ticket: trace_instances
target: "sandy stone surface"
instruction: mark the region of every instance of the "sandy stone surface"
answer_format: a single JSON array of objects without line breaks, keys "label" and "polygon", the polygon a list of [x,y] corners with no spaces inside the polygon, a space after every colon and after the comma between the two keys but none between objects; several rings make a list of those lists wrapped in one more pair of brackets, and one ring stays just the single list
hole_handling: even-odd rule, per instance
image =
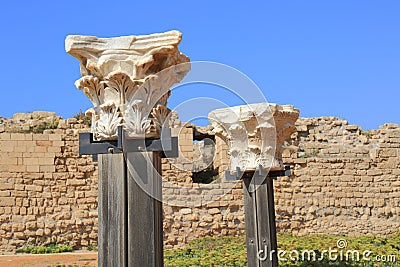
[{"label": "sandy stone surface", "polygon": [[92,117],[92,132],[96,140],[103,140],[118,139],[118,126],[122,126],[130,138],[159,137],[161,126],[165,126],[170,111],[167,107],[167,100],[170,94],[170,86],[181,81],[190,68],[190,64],[180,64],[189,62],[189,58],[177,49],[183,35],[178,31],[169,31],[169,32],[139,36],[126,36],[111,38],[101,38],[90,36],[69,35],[66,39],[66,51],[80,61],[80,68],[82,76],[75,84],[77,88],[84,91],[93,104],[93,108],[89,109],[86,114]]},{"label": "sandy stone surface", "polygon": [[0,255],[0,266],[15,267],[27,266],[32,267],[64,266],[97,266],[97,252],[76,252],[72,253],[49,254],[33,255],[29,254],[11,255]]}]

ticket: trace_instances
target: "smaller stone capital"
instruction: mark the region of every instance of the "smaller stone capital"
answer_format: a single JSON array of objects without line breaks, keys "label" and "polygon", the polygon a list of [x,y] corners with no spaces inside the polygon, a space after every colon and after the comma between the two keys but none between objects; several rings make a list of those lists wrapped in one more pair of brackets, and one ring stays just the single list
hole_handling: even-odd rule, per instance
[{"label": "smaller stone capital", "polygon": [[285,140],[287,140],[296,129],[294,125],[299,115],[299,110],[290,105],[281,106],[276,104],[259,103],[215,110],[209,113],[209,120],[214,129],[215,134],[225,141],[229,145],[230,163],[230,170],[234,172],[238,166],[243,171],[255,171],[261,165],[264,169],[275,170],[282,170],[284,166],[282,162],[282,146]]}]

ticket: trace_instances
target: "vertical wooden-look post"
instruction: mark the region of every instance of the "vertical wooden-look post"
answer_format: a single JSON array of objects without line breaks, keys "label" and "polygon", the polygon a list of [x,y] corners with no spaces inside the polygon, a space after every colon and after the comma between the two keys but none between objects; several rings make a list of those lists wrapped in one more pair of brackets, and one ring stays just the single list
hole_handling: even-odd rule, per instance
[{"label": "vertical wooden-look post", "polygon": [[125,197],[126,195],[126,166],[123,154],[100,154],[98,158],[99,167],[98,190],[98,197],[99,227],[98,238],[99,242],[98,247],[98,265],[103,267],[108,266],[114,266],[127,267],[127,226],[126,224],[127,216],[125,211],[127,206]]},{"label": "vertical wooden-look post", "polygon": [[65,50],[80,61],[82,77],[75,83],[78,89],[83,90],[93,104],[94,109],[90,109],[92,120],[91,133],[80,134],[79,151],[81,155],[99,155],[99,266],[106,267],[136,266],[141,267],[163,266],[163,247],[161,189],[161,168],[160,153],[170,152],[170,156],[177,156],[177,138],[172,139],[169,135],[170,131],[161,127],[169,121],[167,103],[171,87],[182,80],[191,68],[189,64],[190,59],[178,50],[183,35],[178,31],[169,31],[164,33],[134,36],[122,36],[114,38],[100,38],[93,36],[72,35],[67,37],[65,43]]},{"label": "vertical wooden-look post", "polygon": [[161,197],[162,188],[160,152],[134,152],[126,154],[126,161],[123,154],[107,154],[99,155],[99,235],[98,258],[99,266],[106,267],[134,267],[138,266],[155,267],[163,266],[163,242],[162,207]]},{"label": "vertical wooden-look post", "polygon": [[128,174],[127,188],[128,196],[128,252],[129,261],[128,266],[133,267],[139,266],[144,267],[156,267],[163,266],[163,227],[161,195],[162,190],[161,167],[161,158],[159,152],[136,152],[127,154]]},{"label": "vertical wooden-look post", "polygon": [[268,214],[269,223],[270,239],[270,245],[272,250],[275,250],[275,253],[272,254],[272,266],[278,266],[278,252],[277,241],[276,220],[275,212],[274,195],[274,188],[273,184],[274,178],[272,177],[267,177],[267,188],[268,210]]},{"label": "vertical wooden-look post", "polygon": [[244,207],[245,215],[246,237],[247,256],[248,266],[253,267],[259,266],[258,262],[257,252],[258,254],[258,238],[256,210],[256,204],[255,200],[256,194],[254,191],[254,183],[251,178],[243,178]]},{"label": "vertical wooden-look post", "polygon": [[278,266],[277,247],[274,203],[273,188],[273,177],[267,177],[262,184],[258,185],[254,182],[256,179],[249,177],[245,177],[243,180],[245,211],[247,258],[249,267],[274,267]]},{"label": "vertical wooden-look post", "polygon": [[216,136],[220,138],[229,146],[230,160],[229,167],[225,174],[227,180],[243,179],[243,183],[245,210],[247,254],[248,265],[257,267],[264,266],[273,267],[278,266],[278,259],[273,188],[273,177],[285,176],[290,175],[290,168],[283,167],[282,154],[284,142],[296,131],[295,123],[299,116],[299,110],[290,105],[281,106],[276,104],[258,103],[219,109],[210,112],[208,117]]}]

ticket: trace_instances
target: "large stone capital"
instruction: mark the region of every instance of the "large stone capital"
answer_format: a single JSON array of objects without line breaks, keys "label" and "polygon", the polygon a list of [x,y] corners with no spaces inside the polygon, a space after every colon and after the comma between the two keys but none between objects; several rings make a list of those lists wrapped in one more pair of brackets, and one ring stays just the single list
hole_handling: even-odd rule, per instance
[{"label": "large stone capital", "polygon": [[66,51],[80,61],[80,70],[83,77],[76,81],[77,88],[83,90],[85,94],[91,101],[94,106],[86,112],[92,117],[92,131],[96,140],[117,139],[117,126],[122,125],[130,137],[136,138],[151,137],[158,137],[160,129],[166,120],[169,111],[166,107],[168,98],[170,94],[170,87],[174,84],[180,82],[190,69],[190,64],[182,64],[191,60],[177,49],[183,35],[177,31],[140,36],[127,36],[111,38],[100,38],[93,36],[70,35],[66,38],[65,45]]},{"label": "large stone capital", "polygon": [[287,140],[296,129],[294,125],[299,116],[299,110],[290,105],[281,106],[276,104],[259,103],[215,110],[209,113],[209,120],[214,129],[215,134],[227,143],[229,147],[230,161],[229,169],[234,172],[238,166],[243,171],[254,171],[260,166],[265,169],[274,170],[283,170],[282,155],[282,146],[285,140]]}]

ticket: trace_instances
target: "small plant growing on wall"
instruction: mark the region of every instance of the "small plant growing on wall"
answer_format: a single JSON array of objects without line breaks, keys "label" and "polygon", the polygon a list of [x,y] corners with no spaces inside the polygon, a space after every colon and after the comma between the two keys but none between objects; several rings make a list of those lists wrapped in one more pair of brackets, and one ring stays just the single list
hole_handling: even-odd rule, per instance
[{"label": "small plant growing on wall", "polygon": [[320,152],[318,148],[313,148],[311,151],[311,156],[315,157],[318,156],[319,152]]},{"label": "small plant growing on wall", "polygon": [[32,130],[30,130],[34,133],[43,133],[44,130],[51,129],[57,129],[59,123],[58,119],[57,121],[48,122],[44,122],[36,126],[32,127]]},{"label": "small plant growing on wall", "polygon": [[85,114],[81,109],[79,112],[73,115],[73,117],[79,121],[83,122],[83,124],[87,126],[91,126],[91,117],[85,115]]},{"label": "small plant growing on wall", "polygon": [[368,138],[371,138],[372,136],[372,132],[370,131],[363,131],[360,133]]},{"label": "small plant growing on wall", "polygon": [[307,151],[303,151],[305,150],[299,152],[298,155],[299,158],[303,158],[316,157],[319,155],[320,151],[320,149],[318,148],[313,148]]}]

